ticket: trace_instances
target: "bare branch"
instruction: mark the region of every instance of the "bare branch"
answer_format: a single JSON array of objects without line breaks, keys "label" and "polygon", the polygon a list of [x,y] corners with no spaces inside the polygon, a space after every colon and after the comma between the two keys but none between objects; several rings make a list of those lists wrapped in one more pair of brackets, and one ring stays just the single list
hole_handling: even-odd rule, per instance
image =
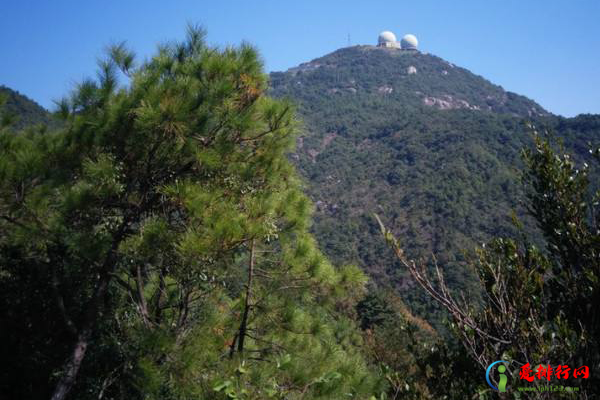
[{"label": "bare branch", "polygon": [[482,330],[473,319],[469,311],[467,306],[456,301],[451,294],[444,280],[443,275],[434,257],[434,266],[437,279],[437,286],[427,275],[424,263],[417,265],[414,260],[407,259],[397,240],[394,236],[392,232],[387,229],[377,215],[375,215],[381,229],[383,235],[394,251],[398,260],[406,267],[413,278],[418,284],[424,290],[450,313],[459,326],[466,326],[473,330],[481,337],[505,344],[509,344],[512,342],[507,340],[493,336]]}]

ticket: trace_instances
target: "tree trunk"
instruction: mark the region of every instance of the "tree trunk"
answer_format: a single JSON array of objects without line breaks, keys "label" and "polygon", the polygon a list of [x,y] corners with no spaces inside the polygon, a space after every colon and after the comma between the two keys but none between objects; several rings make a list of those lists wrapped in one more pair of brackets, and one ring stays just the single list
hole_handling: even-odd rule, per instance
[{"label": "tree trunk", "polygon": [[86,353],[89,342],[104,304],[113,272],[117,263],[117,249],[124,236],[129,221],[125,220],[115,235],[111,248],[100,270],[100,279],[86,308],[81,328],[78,333],[77,338],[70,356],[63,369],[63,374],[58,382],[52,395],[51,400],[64,400],[72,388],[76,380],[80,368]]},{"label": "tree trunk", "polygon": [[57,384],[54,393],[51,398],[51,400],[63,400],[70,391],[74,384],[86,352],[91,334],[91,330],[87,329],[82,331],[81,331],[77,338],[77,340],[63,375]]},{"label": "tree trunk", "polygon": [[239,330],[238,339],[238,352],[242,353],[244,349],[244,340],[246,336],[248,319],[249,315],[250,307],[250,303],[252,292],[252,288],[253,274],[255,258],[255,243],[254,238],[252,241],[250,258],[248,270],[248,278],[245,302],[244,306],[244,310]]},{"label": "tree trunk", "polygon": [[136,285],[137,293],[139,300],[139,304],[138,304],[144,325],[148,328],[150,328],[151,324],[148,309],[146,300],[144,292],[144,284],[142,274],[141,266],[138,264],[136,268]]}]

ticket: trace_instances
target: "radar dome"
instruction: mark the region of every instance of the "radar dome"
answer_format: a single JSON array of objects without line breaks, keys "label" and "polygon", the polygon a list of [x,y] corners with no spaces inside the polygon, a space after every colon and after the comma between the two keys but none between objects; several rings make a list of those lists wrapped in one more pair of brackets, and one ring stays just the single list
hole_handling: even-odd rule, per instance
[{"label": "radar dome", "polygon": [[401,41],[401,45],[402,49],[411,49],[416,50],[418,46],[418,42],[417,38],[413,35],[412,34],[408,34],[403,37]]},{"label": "radar dome", "polygon": [[396,42],[396,38],[395,34],[390,31],[384,31],[379,34],[378,41],[379,44],[390,43]]}]

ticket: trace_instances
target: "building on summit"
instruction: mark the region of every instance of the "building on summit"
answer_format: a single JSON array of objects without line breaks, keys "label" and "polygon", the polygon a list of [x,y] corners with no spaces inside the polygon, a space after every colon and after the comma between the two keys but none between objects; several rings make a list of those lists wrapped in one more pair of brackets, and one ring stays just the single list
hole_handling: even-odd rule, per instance
[{"label": "building on summit", "polygon": [[398,42],[394,33],[390,31],[384,31],[379,34],[377,47],[393,48],[405,50],[417,50],[418,46],[418,41],[415,35],[411,34],[405,35],[400,42]]},{"label": "building on summit", "polygon": [[412,34],[407,34],[402,38],[401,43],[401,48],[404,50],[417,50],[418,45],[418,41],[416,37]]},{"label": "building on summit", "polygon": [[400,44],[401,43],[397,42],[395,34],[390,31],[384,31],[379,34],[378,41],[378,47],[396,48],[400,48]]}]

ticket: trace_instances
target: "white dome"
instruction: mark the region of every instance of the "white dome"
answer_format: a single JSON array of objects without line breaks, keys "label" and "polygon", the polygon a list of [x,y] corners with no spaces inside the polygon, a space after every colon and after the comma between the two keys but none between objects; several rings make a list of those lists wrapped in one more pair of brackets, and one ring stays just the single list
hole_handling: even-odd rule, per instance
[{"label": "white dome", "polygon": [[390,31],[384,31],[379,34],[378,41],[379,44],[391,42],[396,42],[396,38],[395,34]]},{"label": "white dome", "polygon": [[418,41],[416,37],[412,34],[408,34],[403,37],[401,41],[401,45],[402,49],[417,49],[418,45]]}]

